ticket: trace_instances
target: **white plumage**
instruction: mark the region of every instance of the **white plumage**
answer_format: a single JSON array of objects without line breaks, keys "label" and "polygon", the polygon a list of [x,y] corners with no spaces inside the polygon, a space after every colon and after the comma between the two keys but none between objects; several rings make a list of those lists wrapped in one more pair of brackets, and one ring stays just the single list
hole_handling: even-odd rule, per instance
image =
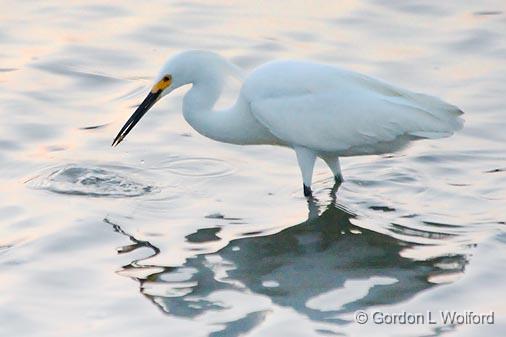
[{"label": "white plumage", "polygon": [[[435,97],[411,92],[354,72],[327,65],[301,61],[274,61],[263,65],[252,71],[244,81],[237,101],[232,107],[222,110],[212,110],[221,93],[225,76],[241,76],[238,68],[217,54],[205,51],[187,51],[176,55],[167,62],[160,73],[151,92],[153,103],[147,98],[122,129],[115,140],[116,145],[121,141],[152,104],[176,88],[188,84],[193,84],[183,101],[184,118],[200,133],[215,140],[236,144],[270,144],[290,147],[295,150],[303,178],[305,195],[309,195],[315,157],[320,157],[326,161],[338,181],[342,179],[338,157],[392,152],[405,146],[412,140],[423,138],[437,138],[446,137],[462,127],[461,110]],[[169,77],[170,81],[165,89],[163,79]]]}]

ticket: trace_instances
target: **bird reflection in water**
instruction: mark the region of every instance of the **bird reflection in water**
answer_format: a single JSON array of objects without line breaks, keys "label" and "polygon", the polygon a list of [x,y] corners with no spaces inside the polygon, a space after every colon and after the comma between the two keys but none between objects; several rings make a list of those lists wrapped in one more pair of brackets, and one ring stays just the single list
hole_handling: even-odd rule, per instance
[{"label": "bird reflection in water", "polygon": [[[141,262],[158,254],[160,250],[147,241],[138,240],[107,220],[116,231],[129,237],[133,244],[119,249],[119,253],[126,253],[141,247],[150,248],[154,253],[124,266],[122,271],[140,283],[140,291],[163,311],[171,315],[186,317],[194,317],[212,310],[224,309],[221,304],[210,299],[214,292],[225,289],[251,292],[266,296],[276,305],[291,308],[315,321],[343,324],[349,322],[343,315],[360,309],[364,310],[371,306],[394,304],[408,299],[425,289],[435,286],[429,278],[462,272],[467,261],[464,255],[444,255],[420,261],[401,256],[401,251],[416,245],[352,224],[355,215],[338,206],[333,196],[331,201],[322,212],[315,198],[308,199],[309,216],[306,221],[271,235],[240,238],[230,241],[227,246],[212,254],[201,254],[187,260],[183,266],[173,267],[146,265]],[[253,312],[238,321],[231,322],[220,332],[220,336],[234,336],[238,325],[251,328],[259,324],[268,312]],[[185,238],[191,243],[201,243],[220,239],[217,235],[219,228],[201,229]],[[163,292],[150,291],[154,288],[163,288]],[[335,197],[335,189],[330,194]],[[218,268],[217,264],[227,268]]]}]

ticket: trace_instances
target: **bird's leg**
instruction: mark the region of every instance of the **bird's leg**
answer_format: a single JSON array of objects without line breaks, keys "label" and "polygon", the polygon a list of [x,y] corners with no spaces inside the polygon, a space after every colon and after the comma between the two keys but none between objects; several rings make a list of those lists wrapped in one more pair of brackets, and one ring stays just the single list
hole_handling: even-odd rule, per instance
[{"label": "bird's leg", "polygon": [[317,199],[313,197],[309,197],[307,198],[308,208],[308,217],[307,221],[316,220],[320,215],[320,208]]},{"label": "bird's leg", "polygon": [[312,151],[304,147],[294,147],[297,157],[298,163],[301,173],[303,181],[303,186],[304,196],[308,197],[312,195],[311,187],[313,171],[314,166],[316,158],[316,154]]},{"label": "bird's leg", "polygon": [[303,184],[303,192],[305,197],[309,197],[312,196],[312,192],[311,188],[304,183]]},{"label": "bird's leg", "polygon": [[340,163],[339,161],[339,157],[335,156],[322,156],[322,158],[326,163],[331,170],[334,176],[335,183],[339,185],[340,184],[344,181],[341,171]]}]

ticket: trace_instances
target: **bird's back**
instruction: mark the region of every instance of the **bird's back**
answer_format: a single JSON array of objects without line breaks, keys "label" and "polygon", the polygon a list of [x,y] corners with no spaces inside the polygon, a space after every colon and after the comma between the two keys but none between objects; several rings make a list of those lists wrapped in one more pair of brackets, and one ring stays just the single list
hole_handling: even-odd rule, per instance
[{"label": "bird's back", "polygon": [[323,152],[333,152],[342,155],[354,155],[390,152],[389,143],[397,143],[399,139],[428,138],[446,137],[462,127],[462,120],[458,117],[463,113],[460,109],[435,97],[411,92],[361,74],[327,65],[300,61],[275,61],[266,64],[253,71],[243,84],[242,95],[249,102],[254,116],[276,136],[288,144],[303,146]]}]

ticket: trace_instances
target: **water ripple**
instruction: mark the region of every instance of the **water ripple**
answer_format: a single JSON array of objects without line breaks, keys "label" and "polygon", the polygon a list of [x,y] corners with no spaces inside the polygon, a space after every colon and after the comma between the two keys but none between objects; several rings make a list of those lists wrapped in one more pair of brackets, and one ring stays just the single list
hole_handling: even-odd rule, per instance
[{"label": "water ripple", "polygon": [[42,174],[28,182],[30,187],[47,190],[55,193],[96,197],[136,197],[157,191],[156,186],[135,180],[131,176],[134,169],[120,166],[89,166],[74,164],[70,164],[65,166],[54,168],[47,174]]},{"label": "water ripple", "polygon": [[230,175],[234,172],[234,168],[228,163],[220,159],[200,157],[196,157],[192,158],[172,158],[164,160],[154,167],[155,170],[165,170],[175,174],[184,176],[207,177],[218,177]]}]

